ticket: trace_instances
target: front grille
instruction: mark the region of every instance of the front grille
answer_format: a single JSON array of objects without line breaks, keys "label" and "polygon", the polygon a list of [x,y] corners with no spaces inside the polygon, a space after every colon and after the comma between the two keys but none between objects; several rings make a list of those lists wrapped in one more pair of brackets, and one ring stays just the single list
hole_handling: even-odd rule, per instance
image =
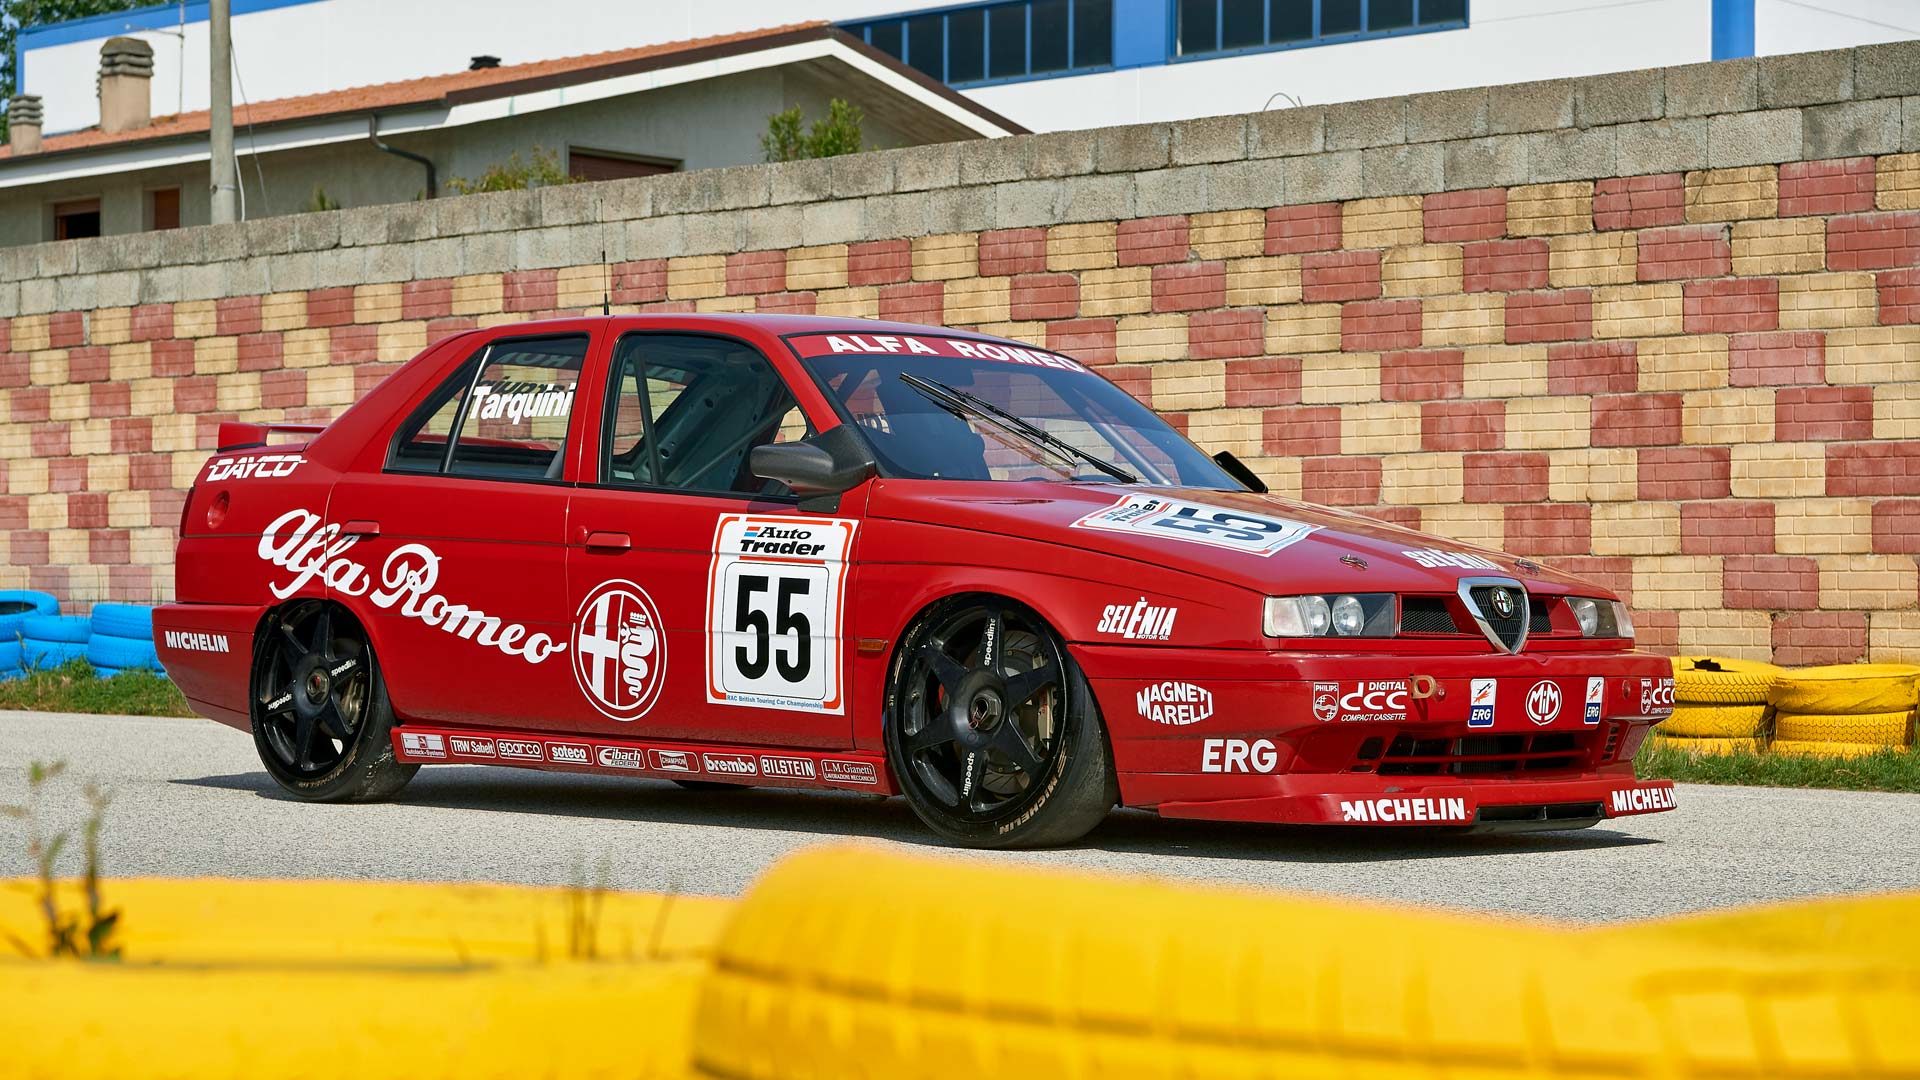
[{"label": "front grille", "polygon": [[[1528,609],[1530,605],[1523,591],[1514,587],[1488,584],[1472,586],[1468,591],[1471,603],[1499,641],[1509,651],[1515,651],[1520,644],[1529,615]],[[1492,601],[1496,592],[1506,593],[1509,601],[1508,614],[1502,618]]]},{"label": "front grille", "polygon": [[1552,632],[1552,625],[1551,616],[1546,602],[1537,598],[1530,598],[1529,605],[1529,622],[1528,631],[1530,635],[1545,634]]},{"label": "front grille", "polygon": [[1387,747],[1374,771],[1380,775],[1437,775],[1476,776],[1574,770],[1591,758],[1597,732],[1543,732],[1539,733],[1482,734],[1459,737],[1418,737],[1402,733]]},{"label": "front grille", "polygon": [[1461,632],[1456,619],[1443,598],[1411,596],[1402,598],[1401,604],[1400,633],[1420,633],[1453,634]]}]

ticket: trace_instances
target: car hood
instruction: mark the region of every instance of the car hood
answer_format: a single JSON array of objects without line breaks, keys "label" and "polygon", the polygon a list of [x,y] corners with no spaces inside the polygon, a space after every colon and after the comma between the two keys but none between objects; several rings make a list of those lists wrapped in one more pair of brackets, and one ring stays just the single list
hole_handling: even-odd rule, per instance
[{"label": "car hood", "polygon": [[[995,483],[888,479],[873,485],[868,515],[1032,540],[1104,553],[1242,586],[1271,595],[1324,590],[1452,594],[1463,577],[1504,576],[1519,580],[1530,592],[1611,597],[1610,591],[1538,563],[1338,510],[1250,492],[1035,481]],[[1282,531],[1260,540],[1201,542],[1192,528],[1144,527],[1142,523],[1182,514],[1189,506],[1199,508],[1177,525],[1190,526],[1216,510],[1250,515],[1280,524]],[[1269,554],[1245,548],[1281,544]]]}]

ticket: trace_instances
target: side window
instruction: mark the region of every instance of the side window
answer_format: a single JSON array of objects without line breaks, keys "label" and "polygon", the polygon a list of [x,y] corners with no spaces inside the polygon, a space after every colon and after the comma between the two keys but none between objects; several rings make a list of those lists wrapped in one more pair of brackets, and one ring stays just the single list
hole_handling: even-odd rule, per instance
[{"label": "side window", "polygon": [[753,447],[804,438],[812,432],[779,374],[759,352],[738,342],[718,338],[672,334],[629,334],[618,343],[611,369],[601,467],[602,481],[614,485],[676,488],[691,491],[784,496],[783,486],[752,476],[748,464]]},{"label": "side window", "polygon": [[511,479],[558,479],[563,465],[568,428],[580,374],[588,346],[588,337],[578,336],[495,341],[483,347],[444,382],[398,433],[387,463],[392,469]]}]

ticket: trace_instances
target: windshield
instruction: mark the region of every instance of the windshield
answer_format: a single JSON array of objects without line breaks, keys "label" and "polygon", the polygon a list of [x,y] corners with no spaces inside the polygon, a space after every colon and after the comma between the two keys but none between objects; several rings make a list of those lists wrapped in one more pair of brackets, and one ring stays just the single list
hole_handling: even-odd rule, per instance
[{"label": "windshield", "polygon": [[1238,490],[1240,486],[1206,455],[1153,412],[1086,367],[1053,353],[950,338],[864,335],[803,335],[789,340],[848,421],[862,429],[887,475],[928,479],[1097,481],[1116,484],[1128,476],[1153,485]]}]

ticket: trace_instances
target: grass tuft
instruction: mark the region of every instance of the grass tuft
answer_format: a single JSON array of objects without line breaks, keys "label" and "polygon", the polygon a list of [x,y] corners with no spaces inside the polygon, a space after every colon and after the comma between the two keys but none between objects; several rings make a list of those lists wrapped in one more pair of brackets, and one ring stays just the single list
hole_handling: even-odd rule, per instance
[{"label": "grass tuft", "polygon": [[0,709],[78,713],[189,717],[197,715],[176,686],[158,672],[128,670],[106,679],[97,678],[91,665],[81,658],[53,668],[30,671],[24,677],[0,682]]},{"label": "grass tuft", "polygon": [[1783,754],[1758,754],[1742,751],[1726,755],[1699,755],[1650,739],[1635,758],[1636,772],[1642,778],[1709,784],[1920,793],[1920,752],[1888,747],[1870,755],[1846,759]]}]

